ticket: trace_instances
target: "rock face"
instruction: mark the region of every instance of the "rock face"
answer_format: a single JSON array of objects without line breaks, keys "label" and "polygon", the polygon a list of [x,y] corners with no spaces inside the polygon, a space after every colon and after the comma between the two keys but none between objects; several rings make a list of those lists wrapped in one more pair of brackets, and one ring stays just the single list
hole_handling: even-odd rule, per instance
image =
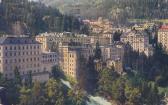
[{"label": "rock face", "polygon": [[11,33],[15,35],[23,35],[25,32],[26,28],[25,24],[22,23],[18,21],[14,23],[11,25],[11,28],[12,32]]}]

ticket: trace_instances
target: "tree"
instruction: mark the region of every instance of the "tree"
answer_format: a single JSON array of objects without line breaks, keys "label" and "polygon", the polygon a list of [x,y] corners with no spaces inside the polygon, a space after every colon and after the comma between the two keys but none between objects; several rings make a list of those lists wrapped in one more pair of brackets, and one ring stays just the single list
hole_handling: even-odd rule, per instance
[{"label": "tree", "polygon": [[27,77],[26,81],[25,81],[27,86],[30,87],[32,86],[32,71],[29,71]]},{"label": "tree", "polygon": [[74,89],[76,90],[69,90],[68,93],[69,101],[70,105],[86,105],[86,98],[83,91],[79,89]]},{"label": "tree", "polygon": [[137,88],[133,88],[135,87],[129,86],[127,85],[125,89],[126,95],[126,96],[128,100],[127,104],[130,105],[142,105],[141,98],[141,94],[139,89]]},{"label": "tree", "polygon": [[28,87],[23,86],[20,91],[20,104],[18,105],[31,105],[31,89],[26,88]]},{"label": "tree", "polygon": [[62,72],[61,68],[57,65],[56,65],[52,67],[52,77],[55,79],[62,79],[60,78],[65,79],[64,73]]},{"label": "tree", "polygon": [[14,70],[14,80],[15,84],[20,85],[22,84],[22,81],[20,73],[18,68],[16,67]]},{"label": "tree", "polygon": [[87,88],[86,90],[90,93],[94,93],[94,91],[95,91],[97,87],[98,77],[98,72],[95,68],[94,62],[94,58],[93,57],[89,57],[89,59],[86,65],[87,69],[86,67],[87,72],[86,70],[87,74],[86,78],[87,80],[87,84],[86,82],[87,86],[86,84]]},{"label": "tree", "polygon": [[104,70],[100,71],[99,76],[98,87],[99,85],[98,90],[98,92],[105,97],[112,97],[112,91],[111,93],[112,87],[112,85],[117,78],[118,80],[119,75],[114,71],[109,69],[104,68],[106,69],[102,69]]},{"label": "tree", "polygon": [[87,72],[88,74],[86,64],[87,62],[85,58],[81,55],[79,58],[79,66],[80,64],[79,74],[77,75],[79,75],[77,80],[78,84],[79,87],[85,90],[87,89],[87,77],[86,79],[87,76]]},{"label": "tree", "polygon": [[45,92],[47,96],[47,104],[50,105],[64,105],[64,99],[65,101],[64,96],[62,89],[63,89],[63,88],[62,84],[58,81],[53,79],[51,79],[46,83],[45,88],[46,86],[46,92]]},{"label": "tree", "polygon": [[118,30],[118,31],[115,32],[113,36],[113,40],[116,41],[120,41],[120,38],[122,34],[122,32]]},{"label": "tree", "polygon": [[100,47],[99,42],[97,40],[96,45],[94,57],[96,59],[101,59],[102,55],[100,54],[102,53]]},{"label": "tree", "polygon": [[46,101],[45,97],[44,96],[44,91],[42,91],[42,89],[41,84],[37,81],[36,80],[33,84],[31,95],[31,98],[33,99],[29,100],[33,102],[31,103],[34,105],[45,105]]}]

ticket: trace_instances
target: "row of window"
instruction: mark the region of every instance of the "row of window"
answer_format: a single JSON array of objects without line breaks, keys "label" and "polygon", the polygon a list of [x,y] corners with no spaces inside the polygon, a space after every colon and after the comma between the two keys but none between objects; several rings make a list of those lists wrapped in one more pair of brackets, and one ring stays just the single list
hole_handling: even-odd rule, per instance
[{"label": "row of window", "polygon": [[[7,59],[5,61],[6,64],[11,63],[20,63],[29,62],[36,61],[40,61],[40,58],[39,57],[36,57],[32,58],[27,58],[23,59],[25,58],[21,59],[9,59],[11,60]],[[1,59],[0,62],[1,64]]]},{"label": "row of window", "polygon": [[50,59],[46,60],[41,61],[43,62],[56,62],[58,60],[56,59]]},{"label": "row of window", "polygon": [[[34,64],[26,65],[21,65],[23,66],[19,65],[17,66],[19,70],[22,69],[23,70],[29,68],[39,68],[40,66],[39,62],[38,64]],[[17,67],[15,66],[9,66],[11,67],[7,66],[5,67],[5,71],[11,71],[15,69]]]},{"label": "row of window", "polygon": [[[18,56],[32,55],[39,55],[41,53],[38,51],[31,52],[33,51],[29,52],[6,52],[5,55],[6,57],[10,57],[15,56],[13,57]],[[1,57],[1,52],[0,55]]]},{"label": "row of window", "polygon": [[53,57],[57,57],[57,55],[43,55],[43,58],[48,58],[51,57],[49,58]]},{"label": "row of window", "polygon": [[[26,50],[33,49],[40,49],[40,45],[31,45],[23,46],[19,45],[21,46],[7,46],[6,45],[5,50],[25,50],[28,49]],[[1,50],[1,46],[0,48]]]}]

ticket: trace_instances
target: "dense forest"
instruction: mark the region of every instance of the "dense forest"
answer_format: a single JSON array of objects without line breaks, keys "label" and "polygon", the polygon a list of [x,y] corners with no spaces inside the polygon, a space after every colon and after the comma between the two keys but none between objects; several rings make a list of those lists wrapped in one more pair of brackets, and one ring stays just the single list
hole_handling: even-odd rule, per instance
[{"label": "dense forest", "polygon": [[[166,11],[168,10],[168,5],[167,0],[76,0],[67,0],[67,3],[66,0],[61,1],[57,0],[58,1],[43,0],[42,2],[48,5],[54,6],[53,7],[59,3],[59,6],[56,6],[62,11],[66,11],[66,7],[69,5],[71,5],[76,2],[79,1],[81,12],[82,16],[89,18],[96,18],[100,16],[113,19],[119,19],[124,21],[125,19],[130,18],[150,19],[161,18],[168,18],[168,15]],[[90,14],[89,16],[86,14]],[[48,3],[51,2],[53,3]]]},{"label": "dense forest", "polygon": [[3,33],[12,34],[28,34],[35,35],[39,33],[46,32],[61,32],[65,31],[74,32],[79,32],[82,30],[83,24],[80,20],[72,16],[62,15],[59,11],[58,9],[55,9],[45,5],[39,2],[28,2],[27,0],[23,0],[25,1],[23,3],[18,0],[10,0],[8,1],[3,1],[0,5],[0,31],[3,35]]}]

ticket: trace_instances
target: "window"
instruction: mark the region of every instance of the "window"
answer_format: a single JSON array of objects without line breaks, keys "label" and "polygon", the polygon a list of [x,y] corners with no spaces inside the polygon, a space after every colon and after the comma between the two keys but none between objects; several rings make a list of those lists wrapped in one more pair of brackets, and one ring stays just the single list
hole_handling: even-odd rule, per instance
[{"label": "window", "polygon": [[14,52],[14,56],[16,56],[16,52]]},{"label": "window", "polygon": [[16,46],[15,45],[14,50],[16,50]]},{"label": "window", "polygon": [[12,56],[12,52],[10,52],[10,56]]},{"label": "window", "polygon": [[5,60],[5,63],[8,63],[8,60]]},{"label": "window", "polygon": [[7,58],[8,55],[6,51],[5,55]]}]

